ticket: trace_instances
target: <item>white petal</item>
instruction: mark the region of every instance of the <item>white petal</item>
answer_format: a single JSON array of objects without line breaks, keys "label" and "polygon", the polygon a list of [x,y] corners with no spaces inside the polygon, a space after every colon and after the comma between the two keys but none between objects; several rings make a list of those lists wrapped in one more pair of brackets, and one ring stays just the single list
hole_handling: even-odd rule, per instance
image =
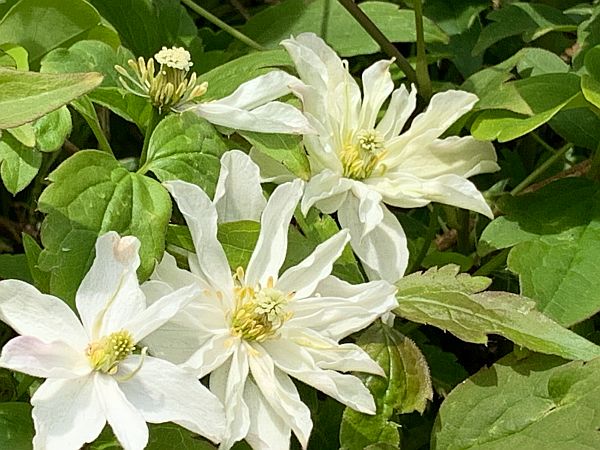
[{"label": "white petal", "polygon": [[[346,193],[352,188],[352,182],[329,170],[325,169],[318,174],[314,176],[307,182],[301,205],[301,211],[305,216],[312,206],[319,202],[319,208],[323,212],[329,214],[334,213],[346,197]],[[337,201],[328,205],[330,207],[323,207],[323,201],[334,197]]]},{"label": "white petal", "polygon": [[312,357],[303,347],[283,340],[279,340],[266,343],[265,347],[273,359],[278,368],[305,383],[323,392],[350,407],[364,413],[375,414],[375,404],[372,396],[369,391],[357,377],[338,373],[331,370],[323,370],[316,366]]},{"label": "white petal", "polygon": [[36,288],[24,282],[16,280],[5,280],[0,282],[0,319],[21,335],[31,336],[47,343],[60,340],[68,343],[76,349],[84,349],[88,343],[88,338],[79,320],[70,308],[61,300],[53,296],[40,293]]},{"label": "white petal", "polygon": [[361,228],[359,235],[355,233],[353,237],[364,237],[378,225],[383,221],[383,212],[384,208],[382,202],[382,195],[361,182],[355,180],[352,184],[352,195],[348,195],[345,202],[340,206],[339,211],[343,210],[358,218]]},{"label": "white petal", "polygon": [[382,315],[390,311],[398,305],[395,297],[396,287],[385,281],[373,281],[366,283],[354,285],[330,276],[321,282],[315,292],[321,296],[295,300],[289,304],[289,310],[294,314],[288,323],[291,327],[312,329],[331,339],[337,341],[355,332],[365,328]]},{"label": "white petal", "polygon": [[250,378],[246,383],[244,397],[247,401],[250,413],[252,419],[246,440],[254,450],[276,450],[287,449],[290,445],[291,429],[265,400],[255,383]]},{"label": "white petal", "polygon": [[[177,265],[175,258],[170,254],[165,252],[161,261],[155,268],[150,279],[167,285],[168,290],[173,291],[185,286],[196,284],[203,288],[208,288],[209,286],[204,280],[186,270],[180,269]],[[151,282],[147,282],[140,286],[146,297],[147,304],[151,304],[170,291],[165,291],[165,287]],[[152,292],[155,288],[159,292]]]},{"label": "white petal", "polygon": [[314,133],[314,131],[301,111],[289,104],[280,102],[271,102],[250,111],[226,105],[218,101],[203,103],[194,106],[190,109],[201,117],[214,124],[234,129],[268,133],[307,134]]},{"label": "white petal", "polygon": [[88,360],[83,351],[74,349],[62,341],[46,343],[34,337],[26,336],[18,336],[4,345],[0,359],[0,366],[29,374],[33,376],[47,378],[74,378],[84,376],[92,371]]},{"label": "white petal", "polygon": [[400,87],[393,92],[391,99],[386,112],[376,128],[383,136],[386,142],[399,135],[408,119],[414,111],[416,106],[416,97],[417,91],[412,84],[410,94],[404,85]]},{"label": "white petal", "polygon": [[282,274],[275,287],[283,292],[294,292],[296,298],[302,298],[311,295],[320,281],[331,274],[334,263],[340,256],[350,238],[347,230],[342,230],[330,238],[326,241],[319,244],[311,254],[299,264],[287,270]]},{"label": "white petal", "polygon": [[286,374],[276,369],[271,358],[260,345],[253,345],[253,353],[249,360],[251,372],[254,380],[267,402],[273,409],[294,432],[302,447],[306,449],[312,426],[312,422],[309,409],[301,400],[295,386]]},{"label": "white petal", "polygon": [[217,238],[217,222],[218,218],[216,209],[205,192],[195,185],[181,181],[171,181],[163,183],[175,199],[180,210],[184,216],[190,230],[196,251],[196,255],[198,259],[198,267],[201,271],[200,275],[215,289],[225,292],[230,292],[234,286],[228,262],[223,249]]},{"label": "white petal", "polygon": [[213,201],[218,213],[218,219],[220,223],[248,220],[259,222],[261,214],[264,209],[266,202],[260,183],[260,169],[244,152],[237,150],[231,150],[222,155],[220,172]]},{"label": "white petal", "polygon": [[136,271],[140,263],[138,252],[140,245],[139,241],[133,236],[120,237],[116,232],[109,232],[99,237],[96,242],[96,255],[92,266],[84,278],[76,294],[76,304],[82,321],[90,339],[94,340],[113,331],[121,329],[124,322],[131,317],[141,312],[145,307],[145,299],[139,287]]},{"label": "white petal", "polygon": [[97,374],[93,377],[97,395],[104,411],[105,416],[120,444],[126,450],[143,450],[147,444],[148,440],[148,428],[145,420],[141,412],[137,410],[125,396],[114,377],[102,374]]},{"label": "white petal", "polygon": [[33,441],[34,450],[77,450],[87,443],[93,442],[98,436],[104,427],[106,420],[101,406],[95,392],[92,377],[83,377],[75,379],[50,379],[45,381],[36,391],[31,400],[33,407],[32,415],[36,432]]},{"label": "white petal", "polygon": [[157,358],[147,357],[141,362],[141,356],[135,355],[122,362],[119,368],[119,374],[133,371],[141,364],[141,368],[130,380],[120,383],[119,386],[131,404],[141,412],[147,422],[154,423],[174,422],[213,441],[220,441],[225,431],[225,417],[223,407],[217,398],[201,384],[194,375],[166,361]]},{"label": "white petal", "polygon": [[363,71],[362,78],[363,90],[364,96],[360,113],[359,123],[361,128],[365,130],[370,130],[374,129],[377,116],[383,104],[393,90],[394,85],[389,70],[392,60],[379,60]]},{"label": "white petal", "polygon": [[266,206],[261,219],[261,229],[257,243],[247,268],[245,281],[248,286],[254,286],[258,283],[265,286],[270,277],[277,278],[279,270],[284,261],[287,249],[288,229],[292,216],[303,190],[303,182],[298,179],[293,182],[278,186],[272,194]]},{"label": "white petal", "polygon": [[226,423],[226,434],[220,446],[220,450],[227,450],[231,448],[235,442],[241,440],[247,435],[250,425],[249,409],[243,397],[245,383],[247,382],[249,368],[248,365],[248,358],[244,346],[238,346],[233,354],[231,359],[211,373],[210,380],[210,389],[221,401],[225,407]]},{"label": "white petal", "polygon": [[223,364],[231,355],[236,347],[232,345],[232,341],[236,339],[227,331],[222,333],[213,335],[196,347],[196,351],[186,360],[182,364],[183,367],[193,370],[198,378],[202,378]]},{"label": "white petal", "polygon": [[201,293],[198,285],[190,285],[177,290],[155,302],[126,323],[123,328],[130,332],[135,342],[138,342],[167,322],[184,307]]},{"label": "white petal", "polygon": [[364,264],[370,279],[383,279],[393,284],[403,276],[408,264],[409,255],[406,236],[399,221],[385,206],[381,206],[383,217],[380,223],[376,224],[368,233],[361,235],[364,226],[357,218],[356,209],[354,200],[349,198],[338,211],[338,218],[342,227],[350,231],[352,248]]}]

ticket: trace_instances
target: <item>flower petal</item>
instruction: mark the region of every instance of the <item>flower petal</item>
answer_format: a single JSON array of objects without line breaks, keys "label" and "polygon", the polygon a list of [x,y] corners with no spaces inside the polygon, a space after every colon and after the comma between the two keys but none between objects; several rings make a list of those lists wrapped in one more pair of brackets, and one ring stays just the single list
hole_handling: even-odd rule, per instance
[{"label": "flower petal", "polygon": [[274,411],[294,432],[302,447],[306,449],[312,426],[312,422],[309,409],[301,400],[295,386],[286,374],[276,369],[270,356],[261,345],[252,345],[254,351],[249,361],[252,375],[261,393]]},{"label": "flower petal", "polygon": [[24,282],[16,280],[5,280],[0,282],[0,319],[21,335],[34,337],[44,342],[49,343],[55,341],[61,341],[69,343],[73,348],[83,350],[89,342],[86,333],[74,312],[61,300],[53,296],[40,293],[36,288]]},{"label": "flower petal", "polygon": [[360,233],[352,233],[354,238],[362,238],[372,231],[376,226],[380,224],[383,219],[383,212],[384,208],[382,204],[382,196],[376,191],[370,188],[362,182],[354,181],[352,184],[352,193],[355,195],[349,195],[344,203],[340,206],[339,211],[343,210],[348,212],[359,219],[360,227]]},{"label": "flower petal", "polygon": [[[146,297],[147,304],[151,304],[166,293],[173,291],[185,286],[195,284],[203,288],[208,288],[209,286],[202,278],[186,270],[180,269],[177,265],[175,258],[170,254],[165,252],[161,261],[155,268],[151,278],[152,281],[142,284],[141,288]],[[164,286],[159,287],[159,284],[152,283],[153,280],[167,285],[167,292]],[[158,292],[154,292],[155,288]]]},{"label": "flower petal", "polygon": [[121,390],[119,384],[113,376],[101,374],[97,374],[93,377],[95,386],[96,394],[99,399],[106,418],[119,442],[125,450],[143,450],[148,442],[148,428],[145,420],[141,412],[129,401]]},{"label": "flower petal", "polygon": [[307,182],[301,205],[301,211],[305,216],[311,207],[317,203],[320,210],[327,214],[331,214],[337,210],[346,197],[346,193],[352,188],[352,182],[328,169],[326,169],[314,176]]},{"label": "flower petal", "polygon": [[124,375],[135,370],[141,363],[141,369],[129,380],[118,384],[130,403],[141,412],[147,422],[154,423],[174,422],[215,442],[220,441],[225,431],[225,417],[223,407],[217,398],[201,384],[194,375],[166,361],[146,356],[142,363],[140,355],[133,355],[122,363],[119,368],[119,376],[123,368]]},{"label": "flower petal", "polygon": [[279,450],[289,448],[290,444],[291,429],[273,409],[266,401],[256,385],[250,378],[246,383],[244,395],[249,408],[251,420],[250,427],[247,435],[246,440],[254,450]]},{"label": "flower petal", "polygon": [[333,264],[340,256],[350,238],[347,230],[342,230],[330,238],[326,241],[319,244],[311,254],[299,264],[286,270],[282,275],[276,284],[276,288],[283,292],[294,292],[296,298],[302,298],[311,295],[320,281],[331,274]]},{"label": "flower petal", "polygon": [[87,376],[74,379],[48,379],[38,388],[31,399],[33,407],[32,414],[36,433],[33,440],[33,447],[37,450],[76,450],[80,448],[86,443],[91,443],[96,439],[104,427],[106,420],[92,381],[92,377]]},{"label": "flower petal", "polygon": [[140,263],[138,252],[140,245],[138,239],[132,236],[121,237],[115,232],[109,232],[96,239],[96,255],[92,266],[84,278],[76,294],[76,305],[82,321],[90,340],[94,340],[111,332],[122,328],[122,324],[131,317],[141,312],[145,307],[145,299],[139,285],[136,271]]},{"label": "flower petal", "polygon": [[247,267],[245,282],[248,286],[254,286],[259,283],[265,287],[270,276],[276,280],[287,251],[288,229],[291,218],[303,191],[303,180],[298,180],[278,186],[272,194],[263,212],[259,237],[255,248]]},{"label": "flower petal", "polygon": [[409,255],[405,233],[399,221],[385,206],[381,206],[383,217],[380,223],[376,224],[369,232],[363,235],[359,234],[364,230],[364,225],[356,219],[356,212],[355,201],[349,197],[348,201],[344,203],[338,212],[338,218],[342,227],[350,231],[352,248],[364,264],[365,270],[370,279],[383,279],[393,284],[403,276],[408,264]]},{"label": "flower petal", "polygon": [[220,223],[248,220],[259,222],[261,214],[264,209],[266,202],[260,183],[260,169],[244,152],[237,150],[231,150],[222,155],[220,172],[213,201],[218,213],[218,219]]},{"label": "flower petal", "polygon": [[4,345],[0,359],[0,366],[38,377],[49,378],[75,378],[87,375],[91,372],[90,364],[83,351],[78,351],[61,341],[46,343],[34,337],[26,336],[20,336],[12,339]]},{"label": "flower petal", "polygon": [[362,78],[363,91],[364,95],[359,120],[360,128],[366,130],[370,130],[374,129],[377,116],[383,104],[393,90],[394,86],[389,70],[389,68],[393,60],[379,60],[363,71]]},{"label": "flower petal", "polygon": [[410,94],[404,85],[394,91],[385,114],[375,129],[382,134],[385,142],[399,135],[407,121],[414,111],[416,107],[416,96],[417,92],[416,88],[412,84]]},{"label": "flower petal", "polygon": [[171,181],[163,183],[174,198],[188,225],[194,244],[198,261],[198,269],[202,272],[196,274],[202,277],[215,289],[225,292],[230,292],[233,288],[233,282],[228,262],[223,249],[217,238],[217,222],[218,218],[216,209],[204,191],[195,185],[181,181]]}]

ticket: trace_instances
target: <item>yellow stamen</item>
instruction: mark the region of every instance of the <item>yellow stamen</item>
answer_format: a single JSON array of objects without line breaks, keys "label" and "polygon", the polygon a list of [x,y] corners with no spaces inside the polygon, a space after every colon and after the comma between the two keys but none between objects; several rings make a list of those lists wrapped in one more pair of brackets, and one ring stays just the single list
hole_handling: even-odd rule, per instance
[{"label": "yellow stamen", "polygon": [[339,153],[340,160],[343,167],[343,175],[348,178],[360,180],[366,179],[375,173],[376,169],[379,174],[385,173],[387,167],[380,162],[384,159],[388,152],[384,147],[384,139],[376,130],[360,130],[353,141],[343,147]]},{"label": "yellow stamen", "polygon": [[131,354],[135,349],[135,345],[131,335],[126,329],[113,333],[89,344],[86,350],[86,353],[91,363],[94,370],[112,375],[117,372],[119,363]]}]

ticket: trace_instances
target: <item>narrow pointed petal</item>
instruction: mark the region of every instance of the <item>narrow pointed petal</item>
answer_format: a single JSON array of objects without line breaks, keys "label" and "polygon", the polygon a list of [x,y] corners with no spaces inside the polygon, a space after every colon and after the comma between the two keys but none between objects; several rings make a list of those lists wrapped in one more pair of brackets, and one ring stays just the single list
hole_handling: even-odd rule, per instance
[{"label": "narrow pointed petal", "polygon": [[276,287],[283,292],[294,292],[296,298],[303,298],[312,294],[320,281],[331,274],[334,263],[340,256],[350,238],[347,230],[342,230],[324,242],[318,245],[314,251],[309,256],[296,266],[290,268],[284,272],[278,281]]},{"label": "narrow pointed petal", "polygon": [[61,341],[46,343],[34,337],[26,336],[17,336],[4,345],[0,359],[0,366],[37,377],[48,378],[75,378],[87,375],[91,372],[90,364],[83,351],[78,351]]},{"label": "narrow pointed petal", "polygon": [[33,449],[38,450],[76,450],[81,448],[84,444],[93,442],[98,436],[104,427],[106,422],[101,405],[97,397],[91,377],[81,377],[76,379],[50,379],[45,381],[36,391],[31,400],[33,407],[32,414],[36,433],[33,440]]},{"label": "narrow pointed petal", "polygon": [[393,284],[402,277],[407,268],[409,256],[406,237],[403,229],[397,218],[384,206],[380,204],[383,215],[381,222],[374,226],[368,233],[361,235],[365,227],[357,218],[358,214],[352,200],[348,200],[338,211],[338,218],[342,227],[350,231],[352,248],[364,264],[371,270],[369,274],[371,279],[383,279]]},{"label": "narrow pointed petal", "polygon": [[85,328],[91,340],[96,339],[101,336],[122,328],[123,323],[129,318],[141,312],[145,307],[145,299],[139,287],[136,271],[140,263],[138,252],[140,245],[139,241],[133,236],[120,237],[116,232],[109,232],[99,237],[96,243],[96,255],[92,266],[84,278],[76,294],[76,305]]},{"label": "narrow pointed petal", "polygon": [[114,433],[124,450],[143,450],[148,442],[148,428],[145,420],[141,412],[137,410],[125,396],[121,390],[118,383],[114,377],[102,374],[97,374],[93,377],[95,386],[96,394],[99,399],[106,418]]},{"label": "narrow pointed petal", "polygon": [[249,379],[246,383],[244,395],[246,399],[252,419],[248,433],[245,439],[249,443],[253,450],[279,450],[289,448],[291,435],[291,429],[277,414],[267,402],[254,382]]},{"label": "narrow pointed petal", "polygon": [[[195,284],[203,288],[209,287],[205,280],[186,270],[179,268],[174,257],[170,254],[165,252],[161,261],[155,268],[150,280],[166,284],[171,291],[190,285]],[[147,304],[151,304],[159,298],[152,290],[152,286],[147,282],[140,286],[146,297]],[[157,288],[164,292],[162,288]]]},{"label": "narrow pointed petal", "polygon": [[383,212],[384,208],[382,204],[382,196],[377,192],[361,182],[356,181],[352,183],[352,193],[355,195],[349,195],[344,203],[340,206],[340,210],[350,209],[353,215],[358,218],[361,227],[360,234],[354,233],[353,238],[363,238],[383,221]]},{"label": "narrow pointed petal", "polygon": [[370,130],[374,129],[377,116],[383,104],[393,90],[394,85],[389,70],[392,60],[380,60],[365,69],[362,75],[362,81],[364,96],[360,113],[359,123],[361,128],[365,130]]},{"label": "narrow pointed petal", "polygon": [[[301,205],[301,211],[305,216],[311,207],[318,203],[319,209],[323,212],[329,214],[335,212],[346,198],[346,194],[352,187],[352,182],[328,169],[326,169],[314,176],[307,182]],[[323,202],[330,200],[325,206]]]},{"label": "narrow pointed petal", "polygon": [[36,288],[24,282],[16,280],[5,280],[0,282],[0,319],[21,335],[34,337],[46,343],[57,341],[63,341],[68,343],[74,348],[83,350],[88,345],[88,338],[79,320],[70,308],[61,300],[53,296],[40,293]]},{"label": "narrow pointed petal", "polygon": [[417,92],[413,84],[410,93],[404,85],[392,92],[392,96],[386,112],[376,128],[383,136],[386,142],[399,135],[407,121],[414,111],[416,107],[416,96]]},{"label": "narrow pointed petal", "polygon": [[233,286],[229,265],[221,244],[217,241],[217,212],[208,196],[198,186],[181,181],[171,181],[164,184],[176,201],[179,208],[186,220],[192,236],[201,273],[196,274],[203,277],[213,288],[226,292],[230,292]]},{"label": "narrow pointed petal", "polygon": [[238,150],[231,150],[222,155],[220,172],[213,201],[218,213],[218,219],[220,223],[250,220],[258,222],[266,204],[266,200],[261,187],[259,167],[244,153]]},{"label": "narrow pointed petal", "polygon": [[253,348],[258,354],[253,355],[249,360],[251,373],[260,391],[268,403],[273,409],[293,431],[303,448],[307,447],[308,441],[313,424],[310,415],[310,411],[306,405],[302,402],[295,386],[286,374],[275,368],[270,355],[265,352],[266,351],[256,344]]},{"label": "narrow pointed petal", "polygon": [[294,211],[303,192],[303,182],[298,179],[293,182],[280,185],[272,194],[266,206],[261,219],[261,231],[255,249],[248,264],[245,281],[247,285],[253,286],[259,283],[265,287],[269,277],[277,278],[279,270],[284,261],[287,249],[288,227]]},{"label": "narrow pointed petal", "polygon": [[174,422],[215,442],[220,441],[225,431],[225,419],[223,407],[217,398],[201,384],[195,376],[181,368],[161,359],[146,357],[142,363],[140,355],[133,355],[121,364],[118,374],[134,371],[141,363],[141,367],[134,377],[127,381],[118,384],[129,402],[141,412],[147,422],[154,423]]},{"label": "narrow pointed petal", "polygon": [[237,338],[232,337],[228,329],[226,331],[206,339],[198,346],[196,351],[186,360],[180,366],[193,370],[198,378],[202,378],[223,364],[230,358],[235,348],[231,342]]}]

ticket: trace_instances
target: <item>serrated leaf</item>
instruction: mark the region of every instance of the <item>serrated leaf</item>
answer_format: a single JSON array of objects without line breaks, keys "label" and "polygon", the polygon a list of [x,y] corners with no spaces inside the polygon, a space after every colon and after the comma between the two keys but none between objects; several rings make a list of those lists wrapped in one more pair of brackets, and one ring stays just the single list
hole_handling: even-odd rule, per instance
[{"label": "serrated leaf", "polygon": [[200,186],[209,196],[213,196],[220,169],[220,157],[228,148],[221,137],[210,123],[191,112],[184,113],[169,116],[158,124],[150,140],[146,164],[140,170],[141,174],[151,170],[160,181],[164,181],[180,179]]},{"label": "serrated leaf", "polygon": [[600,259],[600,189],[596,183],[582,178],[568,178],[551,183],[536,192],[515,197],[508,196],[500,198],[499,205],[506,215],[491,222],[481,235],[481,240],[486,246],[499,249],[514,246],[508,257],[508,268],[519,275],[522,293],[536,300],[538,309],[565,326],[573,325],[600,311],[600,297],[596,294],[600,288]]},{"label": "serrated leaf", "polygon": [[141,175],[129,172],[110,155],[99,151],[90,150],[77,153],[61,164],[48,178],[52,183],[42,194],[39,200],[39,209],[47,215],[42,228],[42,241],[44,248],[39,261],[40,269],[51,273],[50,290],[71,304],[76,290],[92,262],[94,245],[98,236],[113,229],[123,235],[134,235],[141,240],[140,256],[141,264],[137,274],[143,279],[150,274],[156,261],[160,259],[164,250],[164,239],[167,225],[171,215],[171,203],[168,193],[157,181]]},{"label": "serrated leaf", "polygon": [[[427,272],[412,274],[398,281],[397,296],[399,307],[394,310],[397,315],[414,322],[432,325],[450,332],[459,338],[468,342],[486,344],[489,334],[497,334],[503,336],[519,345],[538,352],[558,355],[565,358],[589,360],[600,355],[600,348],[592,343],[563,327],[535,309],[535,302],[519,295],[503,292],[493,292],[475,293],[454,288],[455,284],[450,271],[445,272],[450,289],[443,289],[440,285],[439,273],[431,269]],[[430,279],[435,277],[436,281],[432,283]],[[407,290],[403,289],[407,282]]]},{"label": "serrated leaf", "polygon": [[6,132],[0,139],[0,175],[6,189],[14,195],[27,187],[37,174],[41,165],[42,159],[42,154],[32,148],[26,146]]},{"label": "serrated leaf", "polygon": [[31,407],[28,403],[14,402],[8,402],[4,403],[0,403],[0,448],[14,450],[31,450],[33,436],[34,434],[33,422],[31,416]]},{"label": "serrated leaf", "polygon": [[103,77],[97,73],[55,74],[43,74],[31,72],[24,72],[0,68],[0,84],[2,88],[0,92],[0,129],[11,128],[30,122],[68,103],[93,89],[101,83]]},{"label": "serrated leaf", "polygon": [[399,445],[398,426],[391,421],[394,412],[405,413],[416,411],[423,412],[428,400],[432,399],[433,393],[427,364],[424,357],[414,342],[390,327],[378,322],[363,332],[357,342],[384,370],[386,377],[379,377],[375,375],[361,376],[373,395],[377,406],[377,413],[373,415],[366,415],[348,408],[344,412],[340,432],[340,443],[345,450],[361,450],[370,445],[378,444]]},{"label": "serrated leaf", "polygon": [[539,355],[520,360],[513,354],[504,358],[489,368],[484,368],[452,392],[441,406],[432,438],[432,449],[455,449],[474,448],[490,450],[504,450],[517,449],[540,450],[588,449],[600,447],[600,387],[600,358],[588,363],[574,362],[566,364],[558,358]]}]

